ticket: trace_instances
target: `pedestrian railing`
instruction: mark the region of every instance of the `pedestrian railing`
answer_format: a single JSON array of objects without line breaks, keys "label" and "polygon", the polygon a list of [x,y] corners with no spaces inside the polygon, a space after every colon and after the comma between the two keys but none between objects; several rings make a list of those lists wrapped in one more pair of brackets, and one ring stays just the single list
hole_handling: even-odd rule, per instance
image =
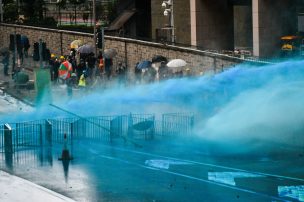
[{"label": "pedestrian railing", "polygon": [[[70,146],[72,145],[74,140],[80,140],[82,139],[111,142],[116,138],[146,139],[144,140],[152,139],[156,137],[165,137],[188,136],[192,134],[192,128],[194,124],[194,114],[176,113],[171,113],[169,114],[163,114],[161,120],[156,120],[155,115],[153,114],[135,114],[111,116],[104,116],[81,118],[61,118],[33,121],[16,123],[0,124],[0,152],[13,152],[26,147],[53,146],[51,144],[63,144],[66,140]],[[64,139],[65,135],[67,140]]]}]

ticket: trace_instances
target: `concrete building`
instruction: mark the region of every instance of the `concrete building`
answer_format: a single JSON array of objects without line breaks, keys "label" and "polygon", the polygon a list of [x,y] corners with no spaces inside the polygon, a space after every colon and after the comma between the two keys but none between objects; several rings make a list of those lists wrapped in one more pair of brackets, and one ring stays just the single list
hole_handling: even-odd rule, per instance
[{"label": "concrete building", "polygon": [[[298,31],[298,15],[303,6],[303,1],[297,0],[205,0],[173,0],[174,8],[174,23],[176,43],[186,44],[190,44],[204,50],[233,50],[240,47],[251,50],[253,55],[264,57],[271,56],[280,49],[280,37],[284,35],[294,35]],[[164,10],[161,7],[163,0],[153,0],[151,3],[152,29],[152,36],[157,39],[156,30],[163,27],[167,24],[168,20],[163,14]]]},{"label": "concrete building", "polygon": [[[304,26],[300,19],[304,22],[303,13],[303,0],[199,0],[118,0],[117,17],[110,26],[110,30],[114,30],[120,36],[130,37],[134,38],[159,40],[174,41],[175,44],[190,45],[202,50],[215,50],[219,51],[226,50],[234,51],[235,49],[250,50],[254,56],[267,57],[272,56],[280,51],[280,37],[286,35],[294,35],[299,31],[304,31],[297,28]],[[173,22],[171,21],[170,16],[164,16],[163,2],[169,2],[173,2]],[[56,0],[48,0],[50,4],[55,5]],[[171,30],[171,25],[174,25],[174,34]],[[100,3],[109,1],[97,0]]]}]

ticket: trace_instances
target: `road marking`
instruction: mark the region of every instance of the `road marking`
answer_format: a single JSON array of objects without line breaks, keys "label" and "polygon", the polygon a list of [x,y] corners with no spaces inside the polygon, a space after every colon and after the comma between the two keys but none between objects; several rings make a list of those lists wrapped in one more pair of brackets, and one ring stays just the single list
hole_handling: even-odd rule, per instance
[{"label": "road marking", "polygon": [[145,165],[152,167],[153,167],[161,169],[169,169],[170,165],[189,165],[192,163],[188,163],[183,161],[167,160],[156,160],[152,159],[154,160],[147,160],[145,161]]},{"label": "road marking", "polygon": [[144,165],[137,163],[114,157],[113,157],[100,154],[98,156],[103,158],[121,162],[122,163],[123,163],[136,166],[147,169],[154,170],[169,174],[186,178],[193,180],[194,180],[207,183],[210,184],[217,185],[223,187],[228,188],[239,191],[245,192],[250,194],[254,194],[263,197],[270,198],[274,200],[282,201],[287,202],[291,202],[288,200],[273,196],[262,193],[256,192],[252,190],[249,190],[233,186],[228,185],[221,183],[216,182],[192,176],[183,174],[182,173],[174,172],[168,170],[162,169],[157,168]]},{"label": "road marking", "polygon": [[304,182],[304,179],[292,177],[285,176],[272,174],[254,171],[247,171],[247,170],[230,167],[213,164],[199,162],[190,160],[164,156],[150,153],[137,151],[127,149],[119,148],[118,147],[103,145],[106,147],[122,151],[126,151],[127,152],[140,154],[154,157],[158,158],[162,158],[179,161],[183,161],[189,163],[207,166],[218,168],[227,169],[242,172],[246,172],[255,174],[259,175],[263,175],[265,176],[279,178],[284,179],[297,181],[302,182]]},{"label": "road marking", "polygon": [[221,183],[228,184],[234,186],[236,185],[235,180],[235,178],[247,178],[260,177],[264,177],[266,176],[245,172],[208,172],[208,180],[209,180]]},{"label": "road marking", "polygon": [[278,186],[278,195],[281,197],[288,197],[299,200],[300,201],[304,201],[304,185],[300,185],[298,186]]}]

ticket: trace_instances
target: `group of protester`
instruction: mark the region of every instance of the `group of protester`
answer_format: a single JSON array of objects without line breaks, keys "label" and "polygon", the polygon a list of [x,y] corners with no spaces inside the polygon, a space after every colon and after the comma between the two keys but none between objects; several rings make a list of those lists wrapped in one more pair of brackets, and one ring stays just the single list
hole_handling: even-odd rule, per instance
[{"label": "group of protester", "polygon": [[[71,48],[69,54],[65,56],[56,56],[55,54],[51,54],[48,63],[51,81],[55,84],[66,84],[71,90],[71,87],[78,88],[84,88],[93,86],[100,81],[107,85],[107,81],[112,80],[112,78],[116,78],[118,86],[127,84],[127,72],[127,68],[119,61],[114,69],[113,66],[113,59],[105,57],[101,51],[96,57],[93,53],[79,53],[77,49]],[[170,72],[167,66],[167,59],[161,56],[162,60],[154,62],[147,61],[148,66],[140,67],[140,61],[135,65],[134,70],[135,80],[128,81],[129,82],[139,84],[146,83],[150,83],[167,79],[174,77],[181,77],[185,75],[182,70],[174,73]],[[9,63],[10,59],[10,52],[8,51],[2,55],[2,62],[4,66],[4,75],[8,76]],[[15,60],[13,57],[13,63]]]},{"label": "group of protester", "polygon": [[[84,54],[77,53],[76,49],[71,49],[70,55],[65,56],[61,56],[58,58],[55,54],[51,54],[51,57],[49,61],[51,80],[55,83],[64,83],[71,87],[77,87],[82,88],[93,85],[93,84],[97,77],[104,79],[109,80],[112,75],[113,63],[112,58],[104,58],[101,51],[96,58],[94,53]],[[126,69],[120,62],[116,70],[116,74],[121,80],[125,79]]]}]

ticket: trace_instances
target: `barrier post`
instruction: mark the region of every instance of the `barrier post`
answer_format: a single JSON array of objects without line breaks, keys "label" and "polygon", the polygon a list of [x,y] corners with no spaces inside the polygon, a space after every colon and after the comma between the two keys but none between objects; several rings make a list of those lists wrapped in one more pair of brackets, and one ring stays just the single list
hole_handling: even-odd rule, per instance
[{"label": "barrier post", "polygon": [[52,125],[50,121],[46,120],[45,125],[46,140],[49,146],[52,146]]},{"label": "barrier post", "polygon": [[12,130],[10,126],[8,125],[10,124],[5,124],[4,127],[4,141],[5,153],[13,153],[13,147],[12,134]]}]

